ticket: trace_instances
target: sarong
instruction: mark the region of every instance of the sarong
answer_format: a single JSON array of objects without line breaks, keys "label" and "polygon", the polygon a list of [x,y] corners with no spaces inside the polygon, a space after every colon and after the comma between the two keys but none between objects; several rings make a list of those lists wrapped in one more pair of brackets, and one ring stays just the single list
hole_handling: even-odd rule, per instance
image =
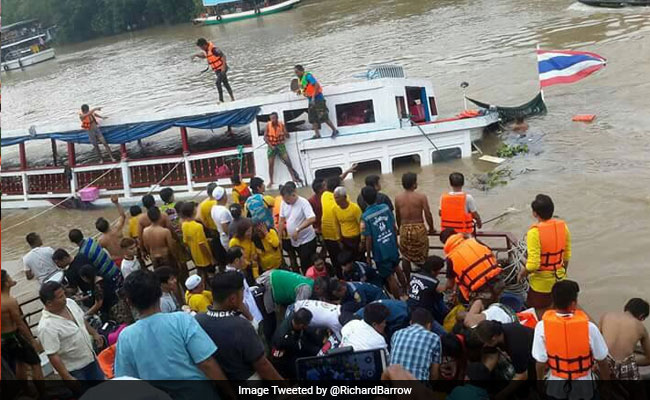
[{"label": "sarong", "polygon": [[612,378],[619,380],[640,380],[640,375],[638,366],[636,360],[635,355],[631,354],[622,361],[619,362],[609,355],[608,354],[607,360],[608,364],[613,375]]},{"label": "sarong", "polygon": [[429,250],[429,244],[428,233],[424,223],[418,223],[414,224],[402,224],[399,230],[399,239],[400,251],[403,257],[409,261],[416,264],[423,264],[428,256]]}]

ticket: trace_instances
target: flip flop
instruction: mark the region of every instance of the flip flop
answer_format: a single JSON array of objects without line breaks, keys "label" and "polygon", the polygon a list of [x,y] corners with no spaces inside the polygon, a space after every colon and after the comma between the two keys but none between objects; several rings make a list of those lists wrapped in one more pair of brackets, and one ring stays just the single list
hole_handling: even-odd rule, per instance
[{"label": "flip flop", "polygon": [[332,139],[336,138],[339,134],[339,131],[338,130],[334,130],[332,133],[331,137]]},{"label": "flip flop", "polygon": [[315,139],[319,139],[322,137],[319,135],[315,135],[310,138],[311,140]]}]

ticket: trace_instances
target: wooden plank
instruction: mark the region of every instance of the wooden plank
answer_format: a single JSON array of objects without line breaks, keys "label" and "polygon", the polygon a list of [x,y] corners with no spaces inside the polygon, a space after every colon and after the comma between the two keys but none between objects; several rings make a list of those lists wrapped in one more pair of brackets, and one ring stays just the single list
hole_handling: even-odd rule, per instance
[{"label": "wooden plank", "polygon": [[487,155],[483,155],[483,156],[479,158],[479,160],[493,163],[500,164],[504,162],[506,160],[505,159],[493,156]]}]

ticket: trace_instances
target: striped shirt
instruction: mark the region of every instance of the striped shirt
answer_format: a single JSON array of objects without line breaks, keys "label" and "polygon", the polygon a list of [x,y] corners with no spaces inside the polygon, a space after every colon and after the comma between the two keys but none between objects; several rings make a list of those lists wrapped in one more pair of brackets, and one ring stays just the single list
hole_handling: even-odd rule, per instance
[{"label": "striped shirt", "polygon": [[110,280],[118,286],[122,286],[123,279],[122,274],[108,253],[97,241],[92,238],[85,238],[81,243],[79,253],[85,255],[90,261],[92,265],[96,268],[98,275],[102,276],[105,280]]},{"label": "striped shirt", "polygon": [[412,374],[419,380],[426,381],[430,379],[430,368],[431,364],[441,364],[441,342],[439,336],[418,324],[415,323],[408,327],[400,330],[393,335],[391,342],[391,365],[399,364],[406,370]]}]

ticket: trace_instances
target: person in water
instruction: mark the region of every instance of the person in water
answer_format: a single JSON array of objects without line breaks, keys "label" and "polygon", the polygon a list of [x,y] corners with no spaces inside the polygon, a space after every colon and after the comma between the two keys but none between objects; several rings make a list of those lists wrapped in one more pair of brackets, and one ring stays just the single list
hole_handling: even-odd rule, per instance
[{"label": "person in water", "polygon": [[103,145],[112,162],[116,161],[111,152],[111,150],[98,125],[97,119],[107,119],[96,112],[101,111],[101,107],[96,107],[91,110],[87,104],[83,104],[81,107],[81,111],[79,114],[82,129],[86,130],[88,134],[90,142],[93,146],[101,163],[103,163],[103,158],[98,143],[99,141]]},{"label": "person in water", "polygon": [[298,93],[306,97],[309,101],[308,110],[308,120],[312,125],[315,133],[312,139],[316,139],[321,137],[320,133],[321,125],[323,122],[330,127],[332,131],[332,138],[334,138],[340,133],[330,119],[325,99],[322,92],[322,88],[320,84],[312,74],[311,72],[306,72],[302,65],[295,65],[294,71],[299,80],[300,86]]},{"label": "person in water", "polygon": [[[223,87],[225,87],[232,101],[235,100],[232,89],[229,83],[227,75],[228,66],[225,54],[211,42],[209,42],[204,38],[199,38],[195,44],[203,51],[190,57],[193,61],[196,58],[202,58],[206,59],[209,66],[216,73],[216,85],[218,92],[220,103],[224,102],[223,91]],[[228,132],[231,132],[230,127]]]}]

